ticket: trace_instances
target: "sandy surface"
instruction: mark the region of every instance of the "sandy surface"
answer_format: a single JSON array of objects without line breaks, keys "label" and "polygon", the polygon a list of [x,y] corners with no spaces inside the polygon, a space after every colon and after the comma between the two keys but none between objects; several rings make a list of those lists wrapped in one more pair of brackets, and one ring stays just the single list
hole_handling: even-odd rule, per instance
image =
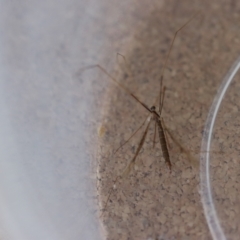
[{"label": "sandy surface", "polygon": [[[122,58],[119,63],[111,73],[114,76],[149,107],[155,104],[159,89],[159,81],[164,60],[175,31],[189,19],[195,12],[200,11],[199,15],[187,26],[177,36],[164,76],[164,84],[167,88],[162,116],[167,126],[182,145],[186,147],[198,161],[203,127],[214,96],[223,78],[239,54],[240,46],[239,15],[237,3],[227,4],[223,2],[213,1],[208,4],[200,4],[196,1],[168,1],[145,11],[144,7],[137,12],[138,21],[127,45],[121,53],[126,57],[127,67]],[[169,139],[169,151],[173,166],[171,174],[164,161],[158,140],[154,150],[152,146],[154,131],[154,124],[152,124],[143,148],[138,157],[134,168],[127,177],[118,181],[102,217],[108,239],[175,239],[212,239],[204,217],[199,190],[199,167],[188,160],[187,156],[182,154],[177,146]],[[238,150],[238,127],[239,110],[238,106],[239,85],[236,78],[235,86],[231,86],[220,112],[215,130],[212,151],[211,173],[215,203],[222,227],[228,239],[238,239],[240,229],[238,227],[238,170],[237,166]],[[127,164],[133,157],[144,130],[140,130],[117,154],[113,153],[141,124],[149,113],[129,95],[113,84],[105,100],[105,114],[101,122],[98,175],[99,180],[98,185],[100,204],[100,208],[104,207],[115,178],[122,173]],[[104,74],[99,74],[104,81],[108,81]]]}]

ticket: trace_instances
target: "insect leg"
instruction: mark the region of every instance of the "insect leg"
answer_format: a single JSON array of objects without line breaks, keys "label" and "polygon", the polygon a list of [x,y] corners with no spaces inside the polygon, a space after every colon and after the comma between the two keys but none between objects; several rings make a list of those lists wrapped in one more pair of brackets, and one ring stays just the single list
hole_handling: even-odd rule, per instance
[{"label": "insect leg", "polygon": [[131,69],[130,66],[126,60],[125,56],[119,53],[117,53],[117,61],[120,66],[119,60],[119,56],[121,56],[123,58],[125,65],[127,69],[130,74],[130,77],[133,77],[133,74]]},{"label": "insect leg", "polygon": [[[160,87],[159,96],[161,95],[162,87],[162,83],[164,76],[164,72],[167,65],[168,60],[173,47],[174,42],[178,33],[196,17],[199,13],[198,11],[197,13],[196,13],[183,25],[176,31],[173,38],[169,49],[166,57],[165,60],[162,70],[160,77]],[[161,107],[162,108],[161,106],[160,108],[161,104],[161,96],[159,99],[159,111]]]},{"label": "insect leg", "polygon": [[114,151],[113,155],[115,155],[119,150],[120,149],[128,142],[129,142],[132,137],[143,127],[149,117],[149,115],[144,121],[137,129],[126,141],[122,144]]},{"label": "insect leg", "polygon": [[[114,183],[113,186],[110,191],[106,201],[105,205],[103,209],[103,212],[106,210],[108,202],[109,202],[110,198],[111,195],[115,187],[115,185],[118,181],[120,177],[126,176],[130,171],[135,162],[138,155],[143,145],[149,128],[151,121],[151,116],[149,116],[148,119],[148,123],[143,135],[141,139],[136,152],[134,156],[125,169],[122,173],[123,174],[118,175],[114,181],[112,182]],[[103,213],[100,215],[102,216]]]},{"label": "insect leg", "polygon": [[135,163],[137,157],[143,145],[148,131],[151,121],[152,117],[150,116],[148,119],[148,123],[146,128],[141,139],[137,148],[137,150],[134,156],[125,169],[121,175],[124,176],[128,175],[132,168]]},{"label": "insect leg", "polygon": [[155,148],[156,138],[156,128],[157,124],[155,120],[154,127],[154,133],[153,144],[153,148]]},{"label": "insect leg", "polygon": [[109,201],[110,199],[110,197],[115,187],[115,185],[117,182],[119,178],[119,176],[117,176],[115,180],[112,182],[114,183],[112,188],[111,188],[108,196],[106,202],[102,211],[102,214],[99,216],[101,217],[106,209]]},{"label": "insect leg", "polygon": [[110,79],[121,88],[131,96],[139,103],[149,112],[151,113],[151,111],[146,104],[145,104],[141,101],[126,87],[115,79],[115,78],[108,73],[107,70],[100,65],[96,64],[98,65],[90,65],[80,69],[79,70],[76,74],[77,76],[81,74],[84,71],[90,69],[97,68],[99,69],[109,77],[109,79]]}]

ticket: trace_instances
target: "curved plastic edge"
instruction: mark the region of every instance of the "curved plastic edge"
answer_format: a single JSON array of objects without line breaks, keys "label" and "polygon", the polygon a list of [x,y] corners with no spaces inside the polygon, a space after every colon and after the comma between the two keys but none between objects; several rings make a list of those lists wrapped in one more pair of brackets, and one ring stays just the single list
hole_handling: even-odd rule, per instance
[{"label": "curved plastic edge", "polygon": [[226,238],[222,228],[219,221],[216,211],[212,195],[210,175],[210,157],[209,153],[211,144],[212,134],[217,114],[225,94],[230,84],[234,78],[240,67],[240,56],[234,63],[227,75],[225,77],[214,99],[208,115],[203,134],[201,149],[200,162],[200,178],[201,198],[204,210],[205,217],[210,230],[212,236],[214,240],[225,240]]}]

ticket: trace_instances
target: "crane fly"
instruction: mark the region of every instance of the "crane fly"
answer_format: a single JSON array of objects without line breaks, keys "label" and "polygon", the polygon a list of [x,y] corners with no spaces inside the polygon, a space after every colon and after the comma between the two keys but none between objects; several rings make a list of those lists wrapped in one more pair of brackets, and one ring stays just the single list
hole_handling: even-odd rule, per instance
[{"label": "crane fly", "polygon": [[[171,173],[172,165],[170,157],[167,135],[168,134],[176,145],[180,148],[181,152],[185,153],[190,160],[191,156],[189,153],[173,136],[164,124],[164,120],[161,116],[166,88],[163,85],[164,72],[175,40],[178,33],[188,24],[200,13],[198,12],[192,16],[189,20],[176,31],[174,35],[163,66],[160,77],[160,87],[159,96],[155,102],[159,101],[159,107],[156,111],[156,104],[149,108],[148,106],[137,97],[126,87],[115,79],[112,75],[107,72],[107,70],[100,65],[91,65],[80,69],[77,74],[88,69],[98,68],[101,71],[106,75],[117,85],[121,88],[139,103],[149,114],[148,116],[136,131],[116,150],[115,150],[114,154],[128,142],[144,125],[146,125],[145,129],[140,140],[138,144],[137,149],[133,157],[129,162],[121,174],[117,176],[113,182],[114,183],[109,193],[103,209],[103,213],[106,210],[109,200],[117,182],[118,182],[121,177],[127,176],[133,167],[142,148],[146,138],[151,122],[155,123],[153,144],[153,148],[155,146],[156,130],[157,128],[158,130],[159,139],[163,157]],[[118,55],[122,56],[126,64],[125,57],[118,53]]]}]

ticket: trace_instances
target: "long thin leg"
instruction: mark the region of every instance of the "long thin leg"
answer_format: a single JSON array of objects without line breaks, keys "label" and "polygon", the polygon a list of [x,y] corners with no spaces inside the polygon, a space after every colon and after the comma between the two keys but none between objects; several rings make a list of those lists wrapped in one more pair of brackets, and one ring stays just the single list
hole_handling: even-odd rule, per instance
[{"label": "long thin leg", "polygon": [[130,66],[126,60],[125,56],[119,53],[117,53],[117,61],[120,66],[119,60],[119,56],[121,56],[123,59],[127,69],[131,76],[132,78],[133,76],[133,74],[131,69]]},{"label": "long thin leg", "polygon": [[160,108],[161,110],[163,105],[162,100],[162,92],[163,94],[162,88],[163,80],[163,76],[161,76],[160,82],[160,86],[159,101],[159,114],[160,112]]},{"label": "long thin leg", "polygon": [[148,115],[147,117],[144,121],[137,129],[127,140],[116,149],[113,153],[114,156],[119,150],[120,149],[128,142],[129,142],[132,137],[143,127],[149,117]]},{"label": "long thin leg", "polygon": [[163,110],[163,105],[165,94],[166,87],[163,87],[162,94],[161,106],[159,108],[159,114],[161,117],[162,108]]},{"label": "long thin leg", "polygon": [[110,199],[110,197],[115,187],[115,185],[117,182],[119,178],[119,176],[117,176],[115,180],[112,182],[114,183],[112,188],[111,188],[108,196],[106,202],[102,211],[102,214],[99,216],[101,217],[106,209],[109,201]]},{"label": "long thin leg", "polygon": [[170,48],[169,50],[166,58],[162,69],[162,73],[161,76],[165,75],[164,74],[165,69],[170,55],[174,42],[176,37],[179,32],[180,31],[194,19],[194,18],[200,13],[198,12],[196,13],[183,25],[176,31],[173,38],[171,43]]},{"label": "long thin leg", "polygon": [[97,68],[98,68],[104,73],[114,82],[126,92],[130,95],[139,103],[148,111],[151,112],[151,111],[147,106],[146,104],[145,104],[137,98],[134,94],[129,91],[127,87],[126,87],[122,84],[121,84],[113,77],[107,72],[105,68],[104,68],[100,65],[96,64],[98,65],[92,65],[79,69],[79,70],[76,75],[78,76],[82,72],[88,69]]},{"label": "long thin leg", "polygon": [[154,127],[154,133],[153,144],[153,148],[155,148],[156,138],[156,128],[157,124],[155,120]]},{"label": "long thin leg", "polygon": [[113,186],[110,191],[106,201],[105,205],[103,209],[103,211],[105,211],[107,207],[107,205],[110,199],[110,197],[115,187],[115,185],[118,181],[120,177],[124,177],[128,174],[135,163],[137,157],[144,143],[151,121],[151,119],[149,116],[148,121],[149,121],[147,126],[140,141],[136,152],[134,156],[129,163],[122,173],[116,177],[116,179],[112,182],[114,182]]},{"label": "long thin leg", "polygon": [[[198,11],[197,13],[196,13],[183,25],[176,31],[172,40],[169,50],[165,59],[164,66],[163,64],[162,71],[160,77],[160,87],[159,96],[161,95],[162,87],[162,83],[164,76],[164,72],[167,65],[168,60],[172,49],[173,47],[174,42],[178,33],[196,17],[199,13]],[[159,110],[161,105],[161,109],[162,108],[161,103],[161,98],[160,96],[159,103]]]},{"label": "long thin leg", "polygon": [[144,143],[151,121],[151,117],[149,120],[149,122],[140,141],[136,152],[134,156],[125,169],[122,174],[122,176],[124,176],[128,175],[132,168],[135,163],[137,157]]}]

